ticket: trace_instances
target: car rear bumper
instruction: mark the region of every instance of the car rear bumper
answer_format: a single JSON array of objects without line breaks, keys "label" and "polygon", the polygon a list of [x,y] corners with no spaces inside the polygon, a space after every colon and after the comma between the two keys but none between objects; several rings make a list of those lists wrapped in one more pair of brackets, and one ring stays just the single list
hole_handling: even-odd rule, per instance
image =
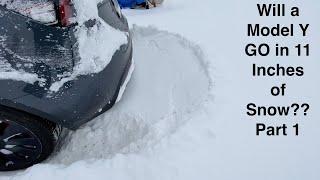
[{"label": "car rear bumper", "polygon": [[[75,129],[113,106],[117,98],[119,90],[129,71],[132,57],[132,43],[131,36],[129,36],[128,44],[122,45],[118,51],[113,56],[111,61],[105,69],[99,73],[78,77],[74,80],[66,83],[58,92],[52,92],[47,89],[57,80],[60,73],[72,71],[76,60],[75,58],[73,46],[76,41],[74,37],[72,28],[66,28],[46,26],[33,21],[25,17],[6,10],[0,6],[0,25],[6,24],[5,28],[0,28],[0,36],[6,36],[5,47],[0,45],[0,56],[4,59],[8,60],[12,67],[16,69],[23,68],[23,71],[30,73],[35,73],[40,77],[46,79],[45,85],[40,86],[37,82],[32,84],[21,81],[9,80],[0,79],[0,106],[4,106],[12,108],[32,114],[56,123],[70,129]],[[10,54],[8,50],[15,53],[15,55]],[[32,63],[32,66],[24,65]]]},{"label": "car rear bumper", "polygon": [[[32,85],[22,82],[10,80],[0,80],[0,87],[7,87],[0,89],[0,105],[13,108],[19,110],[41,117],[70,129],[77,129],[78,127],[111,108],[115,103],[121,86],[128,74],[132,61],[132,46],[131,41],[126,47],[124,52],[120,50],[115,54],[110,63],[104,70],[99,73],[86,76],[81,76],[74,80],[69,82],[61,89],[55,93],[44,90],[33,93],[27,91]],[[19,95],[15,97],[14,95]]]}]

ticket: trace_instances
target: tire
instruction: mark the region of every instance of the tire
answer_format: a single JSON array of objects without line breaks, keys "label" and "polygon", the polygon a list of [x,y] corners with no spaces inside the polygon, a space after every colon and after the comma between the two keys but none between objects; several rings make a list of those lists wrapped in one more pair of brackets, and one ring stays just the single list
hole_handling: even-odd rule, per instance
[{"label": "tire", "polygon": [[53,123],[48,121],[31,115],[26,113],[0,106],[0,171],[10,171],[28,168],[33,165],[41,162],[46,159],[53,151],[61,130],[60,126],[58,126]]}]

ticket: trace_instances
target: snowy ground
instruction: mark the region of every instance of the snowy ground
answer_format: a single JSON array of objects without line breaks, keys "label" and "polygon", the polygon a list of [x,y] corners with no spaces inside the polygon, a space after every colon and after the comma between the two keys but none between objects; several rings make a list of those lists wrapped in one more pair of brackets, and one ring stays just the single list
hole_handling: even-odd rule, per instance
[{"label": "snowy ground", "polygon": [[[20,172],[2,173],[0,179],[40,179],[111,179],[127,180],[131,179],[144,180],[168,179],[177,180],[213,179],[222,180],[272,180],[320,180],[319,165],[320,159],[319,122],[317,118],[320,114],[317,110],[320,106],[319,86],[316,82],[318,68],[320,64],[316,57],[319,57],[320,51],[314,50],[312,56],[302,63],[300,59],[282,58],[284,64],[303,64],[307,70],[307,74],[301,79],[279,78],[254,79],[250,77],[250,65],[254,60],[244,56],[243,46],[250,41],[245,36],[246,24],[255,22],[270,23],[279,22],[276,18],[257,18],[255,8],[257,1],[251,0],[238,2],[234,0],[218,2],[210,0],[197,1],[191,0],[167,0],[162,7],[148,11],[132,10],[125,10],[134,36],[134,57],[136,64],[136,69],[121,102],[110,111],[91,122],[77,131],[66,135],[65,141],[58,152],[48,161]],[[245,105],[252,101],[264,104],[285,104],[294,101],[307,101],[313,106],[310,115],[302,120],[303,132],[300,137],[287,137],[267,138],[254,136],[254,121],[245,116]],[[294,20],[312,24],[311,35],[307,40],[313,43],[314,48],[319,47],[319,35],[317,31],[320,27],[315,17],[319,17],[319,2],[315,0],[304,0],[306,1],[288,2],[288,4],[297,4],[302,7],[304,15]],[[268,88],[285,80],[291,86],[287,98],[273,98],[268,96]],[[264,122],[288,122],[284,119],[271,119],[257,118]],[[286,17],[278,20],[283,23],[291,23],[293,19]],[[276,62],[269,59],[259,62],[265,64],[275,64]],[[288,43],[292,43],[296,40],[288,38]]]}]

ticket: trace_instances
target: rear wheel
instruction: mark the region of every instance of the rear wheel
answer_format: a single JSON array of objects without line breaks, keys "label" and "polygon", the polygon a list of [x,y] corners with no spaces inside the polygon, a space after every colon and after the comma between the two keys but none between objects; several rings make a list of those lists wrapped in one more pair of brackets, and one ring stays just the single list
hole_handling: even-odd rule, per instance
[{"label": "rear wheel", "polygon": [[42,161],[46,159],[52,152],[56,143],[58,136],[60,132],[60,128],[57,129],[56,125],[48,121],[44,120],[38,118],[22,112],[0,107],[0,171],[8,171],[22,169],[29,167]]}]

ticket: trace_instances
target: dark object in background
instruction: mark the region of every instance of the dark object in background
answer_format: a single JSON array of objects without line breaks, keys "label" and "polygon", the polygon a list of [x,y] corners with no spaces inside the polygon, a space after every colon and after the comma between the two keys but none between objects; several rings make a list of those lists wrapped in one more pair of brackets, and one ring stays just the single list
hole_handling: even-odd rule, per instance
[{"label": "dark object in background", "polygon": [[[80,76],[64,85],[58,92],[51,92],[47,89],[55,82],[61,79],[59,75],[72,72],[77,60],[78,50],[75,45],[77,41],[74,35],[75,24],[70,23],[69,19],[75,12],[70,0],[10,0],[10,2],[25,3],[34,3],[26,9],[20,9],[16,6],[0,6],[0,37],[6,37],[0,40],[0,64],[9,63],[12,68],[35,74],[46,80],[44,84],[40,82],[29,84],[21,81],[7,80],[0,80],[0,172],[25,168],[42,161],[50,155],[58,139],[62,127],[74,130],[111,108],[115,103],[120,89],[126,78],[132,62],[132,44],[131,37],[126,19],[121,13],[120,8],[113,0],[105,0],[97,5],[100,17],[111,26],[129,34],[127,44],[121,46],[119,50],[114,54],[111,61],[106,68],[99,73],[85,76]],[[36,8],[37,16],[31,13],[30,8]],[[94,20],[87,23],[94,23]]]},{"label": "dark object in background", "polygon": [[[152,7],[157,7],[158,5],[163,3],[163,0],[117,0],[118,1],[122,9],[123,8],[133,8],[131,9],[139,8],[143,8],[148,9]],[[115,1],[117,1],[115,0],[113,0]]]},{"label": "dark object in background", "polygon": [[134,8],[139,5],[146,5],[147,1],[148,0],[115,0],[113,1],[118,1],[119,4],[121,8]]}]

